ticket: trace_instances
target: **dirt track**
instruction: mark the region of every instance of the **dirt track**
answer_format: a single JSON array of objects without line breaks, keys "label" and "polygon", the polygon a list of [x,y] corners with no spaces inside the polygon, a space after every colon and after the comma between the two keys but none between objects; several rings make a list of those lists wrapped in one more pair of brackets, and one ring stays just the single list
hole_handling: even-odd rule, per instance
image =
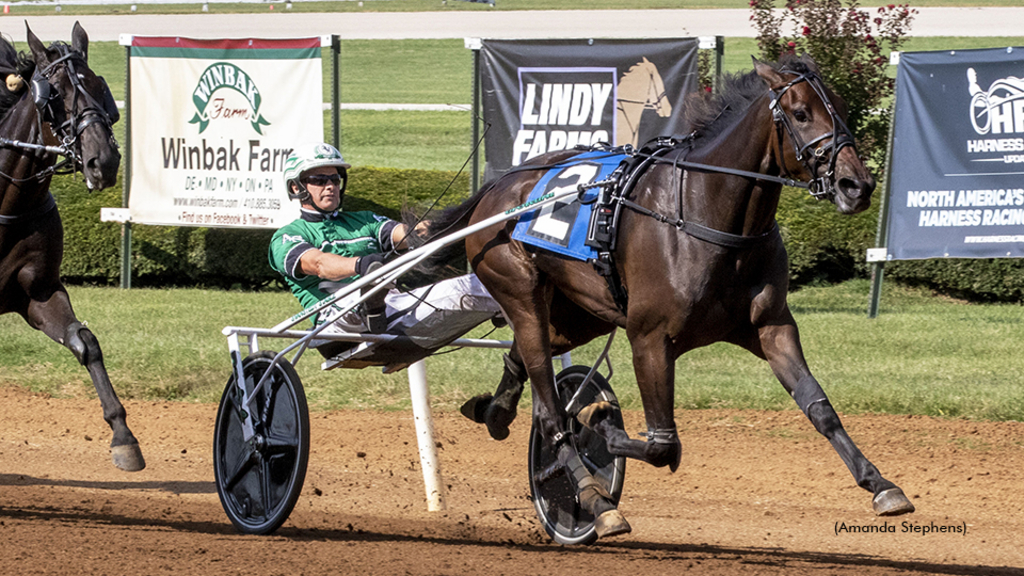
[{"label": "dirt track", "polygon": [[[0,388],[0,574],[414,574],[626,574],[908,574],[1024,575],[1024,424],[952,422],[920,417],[845,417],[848,430],[885,474],[904,488],[919,510],[914,515],[887,520],[896,533],[835,534],[836,523],[883,525],[870,511],[870,495],[855,486],[840,460],[799,412],[707,411],[677,413],[685,454],[677,474],[636,463],[629,464],[621,509],[633,525],[633,533],[589,547],[565,548],[550,542],[535,518],[526,477],[527,420],[520,419],[506,442],[489,440],[485,431],[455,413],[435,414],[448,502],[447,513],[427,513],[410,413],[334,412],[312,414],[312,450],[305,488],[289,521],[271,538],[235,534],[220,506],[213,483],[211,448],[216,405],[128,402],[129,423],[142,442],[149,468],[136,474],[121,473],[108,463],[109,436],[97,401],[51,399],[8,386]],[[902,532],[904,520],[911,525],[966,526],[967,534]],[[627,430],[641,430],[640,414],[627,414]]]}]

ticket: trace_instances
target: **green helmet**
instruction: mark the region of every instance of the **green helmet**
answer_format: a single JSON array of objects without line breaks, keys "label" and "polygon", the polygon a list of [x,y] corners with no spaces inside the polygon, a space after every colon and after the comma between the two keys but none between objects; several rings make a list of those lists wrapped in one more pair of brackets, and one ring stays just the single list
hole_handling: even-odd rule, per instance
[{"label": "green helmet", "polygon": [[[346,169],[352,166],[345,162],[340,152],[334,147],[325,143],[298,145],[291,152],[284,163],[283,176],[287,193],[290,199],[304,200],[308,193],[301,179],[304,174],[310,170],[325,166],[336,167],[343,177],[342,188],[344,194]],[[293,182],[297,186],[298,192],[293,191],[292,186]]]}]

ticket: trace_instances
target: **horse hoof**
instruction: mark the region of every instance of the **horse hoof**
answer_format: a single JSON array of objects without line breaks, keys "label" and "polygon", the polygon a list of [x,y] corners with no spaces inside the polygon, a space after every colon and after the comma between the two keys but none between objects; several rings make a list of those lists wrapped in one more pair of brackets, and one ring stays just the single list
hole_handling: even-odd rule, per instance
[{"label": "horse hoof", "polygon": [[875,513],[880,516],[894,516],[914,512],[915,508],[899,487],[885,490],[876,495],[873,500],[873,508]]},{"label": "horse hoof", "polygon": [[494,440],[503,440],[509,436],[510,432],[509,426],[516,418],[517,412],[514,406],[511,410],[500,404],[500,398],[491,401],[486,410],[484,418],[489,433]]},{"label": "horse hoof", "polygon": [[581,409],[577,417],[579,423],[588,428],[593,428],[593,426],[607,415],[614,407],[610,402],[604,401],[598,401],[590,404]]},{"label": "horse hoof", "polygon": [[493,439],[500,441],[505,439],[510,435],[510,430],[508,426],[497,425],[493,425],[488,422],[487,426],[489,434]]},{"label": "horse hoof", "polygon": [[111,450],[113,464],[119,469],[130,472],[140,471],[144,469],[146,465],[140,448],[138,443],[130,444],[112,447]]},{"label": "horse hoof", "polygon": [[460,411],[462,415],[476,423],[481,424],[485,424],[485,413],[492,400],[492,394],[486,393],[474,397],[468,400],[461,406]]},{"label": "horse hoof", "polygon": [[616,509],[610,509],[599,515],[595,522],[595,529],[599,538],[604,538],[614,536],[631,532],[631,527],[622,514]]}]

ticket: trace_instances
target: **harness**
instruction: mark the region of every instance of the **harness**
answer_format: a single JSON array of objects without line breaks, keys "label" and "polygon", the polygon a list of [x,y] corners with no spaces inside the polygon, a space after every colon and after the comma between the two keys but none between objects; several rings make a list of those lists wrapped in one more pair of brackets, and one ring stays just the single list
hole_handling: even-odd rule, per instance
[{"label": "harness", "polygon": [[[626,154],[626,158],[607,179],[580,185],[580,202],[586,190],[599,188],[588,229],[586,245],[596,249],[598,256],[590,261],[595,269],[606,281],[614,301],[624,315],[628,310],[628,293],[622,283],[614,258],[621,215],[627,209],[673,227],[696,239],[729,249],[745,250],[779,237],[779,228],[776,221],[767,232],[757,235],[739,235],[711,228],[685,219],[683,213],[683,195],[689,171],[716,172],[805,189],[816,199],[831,199],[835,193],[835,168],[839,151],[845,147],[854,145],[854,138],[827,96],[820,76],[813,72],[803,72],[776,91],[769,90],[769,104],[776,130],[776,146],[782,146],[782,131],[786,129],[798,159],[812,176],[810,183],[792,179],[781,162],[786,178],[756,172],[684,160],[693,145],[694,134],[681,139],[663,137],[653,140],[637,150],[630,145],[608,150]],[[806,81],[822,101],[832,120],[832,130],[804,144],[796,133],[788,116],[779,105],[782,97],[792,86]],[[637,204],[629,198],[641,176],[652,166],[659,163],[671,163],[678,173],[682,168],[682,180],[679,187],[678,216],[670,217]],[[681,152],[670,160],[664,157],[677,149]],[[820,169],[827,162],[827,170],[819,176]]]},{"label": "harness", "polygon": [[[44,68],[35,70],[29,83],[33,102],[38,112],[37,122],[42,133],[42,122],[47,122],[60,142],[56,147],[0,137],[0,147],[21,149],[36,153],[41,152],[65,157],[60,162],[51,164],[29,176],[20,179],[0,171],[0,176],[15,184],[35,181],[40,182],[54,174],[73,173],[82,162],[79,153],[81,135],[88,126],[98,122],[106,124],[115,148],[117,144],[111,126],[119,120],[119,112],[108,85],[103,77],[98,77],[102,84],[101,102],[91,95],[85,88],[75,68],[75,59],[83,59],[81,54],[60,41],[52,46],[60,55]],[[0,225],[13,225],[35,219],[48,213],[56,207],[52,194],[47,194],[47,198],[42,205],[22,214],[12,215],[0,215]],[[67,112],[61,92],[55,88],[51,80],[60,66],[74,89],[70,118]]]}]

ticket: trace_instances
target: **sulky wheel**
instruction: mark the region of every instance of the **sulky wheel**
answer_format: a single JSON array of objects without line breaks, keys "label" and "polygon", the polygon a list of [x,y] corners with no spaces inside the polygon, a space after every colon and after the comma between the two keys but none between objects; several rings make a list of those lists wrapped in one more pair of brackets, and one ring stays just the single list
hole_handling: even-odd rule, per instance
[{"label": "sulky wheel", "polygon": [[[558,543],[568,545],[593,543],[597,538],[593,515],[581,508],[572,482],[557,461],[556,454],[542,436],[540,428],[535,420],[530,434],[529,457],[530,487],[536,511],[547,533]],[[556,375],[556,388],[560,401],[567,406],[571,439],[587,469],[617,504],[622,492],[626,457],[610,455],[604,438],[580,424],[575,417],[582,408],[596,401],[604,400],[617,405],[617,400],[607,380],[597,373],[573,402],[574,395],[591,369],[584,366],[572,366]],[[614,411],[619,428],[623,426],[620,412]]]},{"label": "sulky wheel", "polygon": [[[309,420],[306,399],[299,377],[290,363],[282,357],[249,409],[242,406],[242,398],[234,375],[230,378],[221,400],[216,420],[214,446],[214,469],[217,490],[223,507],[236,529],[247,534],[270,534],[283,524],[293,509],[303,485],[309,455]],[[242,360],[246,388],[250,392],[270,366],[276,353],[262,350]],[[255,434],[250,441],[244,441],[243,420],[251,416]]]}]

